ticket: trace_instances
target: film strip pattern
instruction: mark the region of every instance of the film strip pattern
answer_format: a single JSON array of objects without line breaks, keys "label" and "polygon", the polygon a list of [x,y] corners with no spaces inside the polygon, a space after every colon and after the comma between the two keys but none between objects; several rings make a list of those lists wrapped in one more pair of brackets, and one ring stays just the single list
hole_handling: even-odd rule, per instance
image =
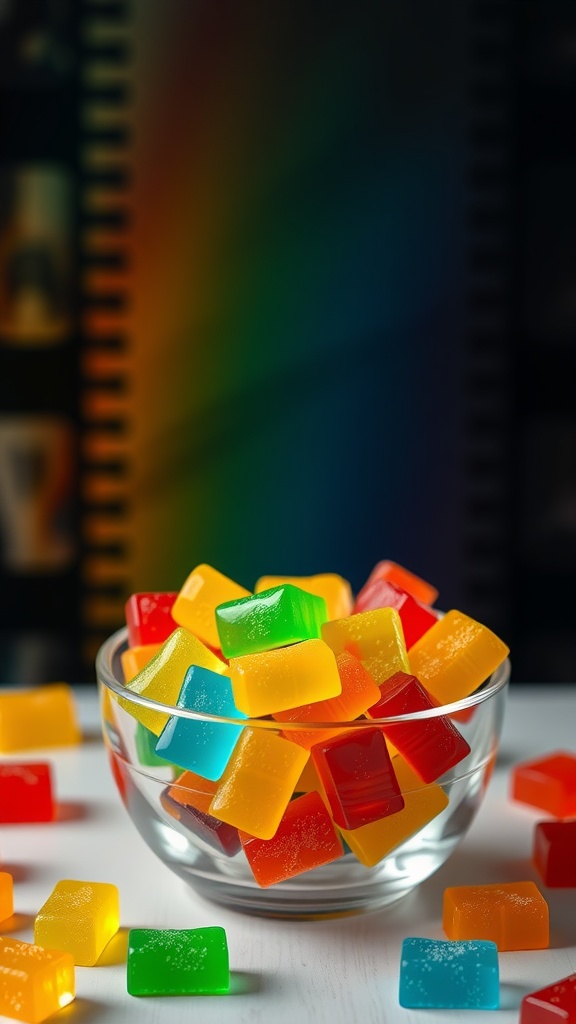
[{"label": "film strip pattern", "polygon": [[129,5],[121,0],[83,0],[80,30],[82,48],[80,194],[82,346],[81,375],[81,520],[82,562],[81,566],[83,654],[86,664],[92,664],[95,653],[105,636],[122,624],[125,601],[130,591],[130,475],[131,471],[129,387],[130,373],[130,281],[133,263],[129,236],[132,221],[131,114],[133,84]]},{"label": "film strip pattern", "polygon": [[512,19],[511,0],[472,0],[469,6],[469,109],[468,219],[468,336],[466,353],[463,539],[463,599],[473,615],[505,636],[509,635],[510,575],[506,551],[509,539],[510,474],[511,262],[512,228],[510,135],[513,97],[511,83]]}]

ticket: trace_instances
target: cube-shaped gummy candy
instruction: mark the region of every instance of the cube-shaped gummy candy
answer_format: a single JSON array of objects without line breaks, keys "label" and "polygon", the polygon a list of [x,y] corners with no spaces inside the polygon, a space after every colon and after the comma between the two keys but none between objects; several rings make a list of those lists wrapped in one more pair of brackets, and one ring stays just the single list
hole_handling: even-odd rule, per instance
[{"label": "cube-shaped gummy candy", "polygon": [[507,657],[509,649],[500,638],[485,626],[460,611],[451,610],[436,622],[410,649],[408,671],[414,674],[433,697],[442,705],[459,700],[469,695],[481,685]]},{"label": "cube-shaped gummy candy", "polygon": [[256,880],[260,886],[266,887],[293,877],[313,868],[330,863],[344,854],[342,842],[336,831],[323,801],[317,792],[312,791],[292,800],[289,804],[274,836],[268,840],[260,840],[241,831],[240,836],[246,857]]},{"label": "cube-shaped gummy candy", "polygon": [[479,1009],[497,1009],[499,1005],[499,974],[498,951],[494,942],[481,940],[449,941],[411,937],[403,940],[401,958],[399,993],[399,1004],[406,1008]]},{"label": "cube-shaped gummy candy", "polygon": [[307,592],[322,598],[326,601],[327,619],[341,618],[351,614],[353,605],[353,597],[350,583],[339,575],[331,573],[326,573],[309,576],[263,576],[257,580],[254,590],[256,594],[285,584],[291,584]]},{"label": "cube-shaped gummy candy", "polygon": [[169,767],[171,763],[156,753],[155,749],[158,737],[143,726],[141,722],[136,722],[135,747],[137,759],[141,765],[149,767]]},{"label": "cube-shaped gummy candy", "polygon": [[[372,677],[357,658],[346,651],[336,657],[336,665],[342,689],[340,694],[333,697],[274,713],[273,717],[279,722],[312,722],[317,723],[332,722],[351,722],[365,712],[380,696],[380,691]],[[319,741],[324,742],[343,731],[341,727],[334,730],[309,730],[303,731],[291,729],[285,731],[286,738],[308,749]]]},{"label": "cube-shaped gummy candy", "polygon": [[278,649],[245,655],[230,660],[229,671],[235,703],[248,716],[259,717],[311,702],[325,700],[341,693],[342,685],[335,657],[329,647],[319,638],[294,644]]},{"label": "cube-shaped gummy candy", "polygon": [[384,560],[377,563],[372,570],[366,583],[357,596],[361,598],[365,587],[371,586],[375,581],[384,580],[389,581],[397,585],[407,592],[424,605],[433,605],[438,595],[437,589],[432,585],[406,568],[390,560]]},{"label": "cube-shaped gummy candy", "polygon": [[260,839],[271,839],[278,827],[309,755],[307,751],[265,728],[252,729],[247,727],[243,732],[226,767],[210,806],[210,814]]},{"label": "cube-shaped gummy candy", "polygon": [[313,746],[310,753],[325,793],[335,823],[342,828],[352,830],[402,810],[404,803],[382,731],[378,728],[359,727],[343,733],[325,743],[321,742]]},{"label": "cube-shaped gummy candy", "polygon": [[241,844],[237,828],[209,814],[210,805],[218,787],[215,783],[189,771],[185,771],[168,787],[159,795],[163,808],[186,829],[213,848],[230,857],[234,856],[241,848]]},{"label": "cube-shaped gummy candy", "polygon": [[110,883],[63,880],[56,884],[52,892],[36,916],[34,927],[34,942],[39,945],[63,950],[71,954],[76,965],[93,966],[110,940],[119,929],[119,896],[117,887]]},{"label": "cube-shaped gummy candy", "polygon": [[75,994],[75,971],[73,957],[65,951],[46,948],[6,936],[0,936],[0,1014],[30,1024],[38,1024],[74,1000]]},{"label": "cube-shaped gummy candy", "polygon": [[530,881],[521,882],[450,887],[445,890],[443,902],[443,929],[448,938],[454,940],[483,939],[495,942],[500,951],[539,949],[549,947],[549,912],[547,903],[535,884]]},{"label": "cube-shaped gummy candy", "polygon": [[340,829],[343,839],[359,861],[368,867],[373,867],[393,850],[423,828],[440,814],[449,804],[448,797],[442,787],[435,784],[423,785],[420,779],[400,756],[395,756],[392,761],[395,775],[404,800],[404,808],[398,812],[353,830]]},{"label": "cube-shaped gummy candy", "polygon": [[177,592],[142,592],[133,594],[128,599],[125,606],[125,614],[128,633],[128,643],[130,647],[137,647],[163,643],[176,628],[176,623],[171,614]]},{"label": "cube-shaped gummy candy", "polygon": [[220,641],[216,624],[215,609],[220,604],[250,596],[250,592],[208,564],[203,563],[196,566],[188,576],[177,597],[172,610],[173,617],[177,623],[196,635],[206,644],[213,648],[220,648]]},{"label": "cube-shaped gummy candy", "polygon": [[516,765],[512,771],[511,797],[518,801],[546,811],[557,818],[568,818],[576,816],[576,754],[566,751],[556,751]]},{"label": "cube-shaped gummy candy", "polygon": [[127,992],[134,996],[216,994],[228,992],[230,985],[229,956],[225,929],[216,925],[197,929],[130,929],[128,939],[127,976]]},{"label": "cube-shaped gummy candy", "polygon": [[234,658],[280,647],[300,641],[319,638],[322,624],[327,618],[326,603],[324,599],[290,584],[285,584],[241,599],[220,604],[216,609],[216,620],[221,649],[225,657]]},{"label": "cube-shaped gummy candy", "polygon": [[12,916],[14,911],[13,900],[13,880],[12,875],[7,872],[0,872],[0,923],[5,921]]},{"label": "cube-shaped gummy candy", "polygon": [[[448,717],[442,716],[422,718],[417,720],[383,725],[384,734],[410,765],[425,782],[433,782],[458,763],[470,753],[470,746]],[[414,676],[399,671],[380,685],[380,699],[366,712],[369,718],[383,718],[432,710],[439,705]]]},{"label": "cube-shaped gummy candy", "polygon": [[576,972],[525,996],[521,1004],[519,1024],[576,1024]]},{"label": "cube-shaped gummy candy", "polygon": [[364,588],[362,594],[358,595],[354,608],[355,613],[386,607],[394,608],[398,611],[402,624],[406,646],[408,651],[413,645],[437,620],[438,616],[411,596],[407,591],[386,580],[377,580]]},{"label": "cube-shaped gummy candy", "polygon": [[133,647],[129,647],[121,653],[120,658],[125,683],[127,683],[137,675],[141,670],[161,648],[162,643],[137,646]]},{"label": "cube-shaped gummy candy", "polygon": [[0,823],[46,822],[54,820],[56,810],[53,795],[50,763],[45,762],[33,763],[24,763],[8,762],[0,765]]},{"label": "cube-shaped gummy candy", "polygon": [[576,819],[567,821],[546,821],[536,824],[534,832],[532,860],[542,880],[547,887],[566,888],[576,888]]},{"label": "cube-shaped gummy candy", "polygon": [[[218,780],[223,772],[242,729],[241,725],[204,719],[189,719],[173,715],[168,720],[156,744],[155,750],[156,754],[180,766],[211,780]],[[247,716],[236,707],[229,677],[192,664],[187,672],[177,702],[177,707],[203,713],[244,720]]]},{"label": "cube-shaped gummy candy", "polygon": [[82,738],[77,716],[75,700],[72,689],[67,683],[51,683],[31,689],[12,691],[0,694],[0,752],[5,753],[43,748],[74,745],[78,744]]},{"label": "cube-shaped gummy candy", "polygon": [[381,608],[352,615],[342,619],[326,622],[322,628],[322,638],[337,655],[345,651],[349,652],[359,659],[378,684],[398,671],[410,672],[400,616],[397,611],[391,608]]},{"label": "cube-shaped gummy candy", "polygon": [[[218,673],[224,672],[227,666],[195,636],[185,629],[179,626],[162,645],[158,652],[126,686],[126,690],[170,706],[175,705],[188,669],[192,664],[207,668]],[[156,735],[160,734],[170,715],[166,713],[145,707],[119,696],[118,702],[123,708]]]}]

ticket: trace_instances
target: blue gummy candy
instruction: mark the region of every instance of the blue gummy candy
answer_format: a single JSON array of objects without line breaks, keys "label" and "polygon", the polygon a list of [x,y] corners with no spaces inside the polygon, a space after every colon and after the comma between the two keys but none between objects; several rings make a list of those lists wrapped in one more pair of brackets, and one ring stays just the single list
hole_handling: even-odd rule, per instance
[{"label": "blue gummy candy", "polygon": [[400,1005],[406,1008],[495,1009],[499,1008],[499,967],[497,946],[494,942],[481,940],[449,941],[410,937],[403,940],[400,973],[399,998]]}]

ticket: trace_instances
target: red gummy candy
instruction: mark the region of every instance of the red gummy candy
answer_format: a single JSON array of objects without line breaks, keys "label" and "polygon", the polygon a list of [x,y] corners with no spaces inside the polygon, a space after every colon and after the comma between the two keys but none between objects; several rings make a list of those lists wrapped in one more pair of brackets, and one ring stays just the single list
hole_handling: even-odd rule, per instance
[{"label": "red gummy candy", "polygon": [[576,887],[576,820],[569,821],[547,821],[538,823],[535,827],[534,832],[533,851],[532,860],[544,884],[549,887]]},{"label": "red gummy candy", "polygon": [[511,795],[513,799],[544,810],[558,818],[568,818],[576,816],[576,756],[570,752],[558,751],[515,766],[512,772]]},{"label": "red gummy candy", "polygon": [[0,823],[31,823],[53,821],[55,816],[55,807],[52,794],[51,772],[49,763],[18,763],[13,762],[0,765]]},{"label": "red gummy candy", "polygon": [[380,819],[401,810],[405,805],[394,771],[382,729],[361,727],[344,733],[328,742],[315,744],[311,749],[311,755],[331,809],[333,819],[340,827],[351,830]]},{"label": "red gummy candy", "polygon": [[525,996],[522,1001],[519,1024],[565,1024],[576,1024],[576,972],[552,984]]},{"label": "red gummy candy", "polygon": [[140,646],[163,643],[178,626],[172,617],[171,610],[177,596],[177,592],[142,592],[131,595],[126,603],[125,610],[128,633],[128,643],[130,647]]},{"label": "red gummy candy", "polygon": [[353,610],[356,613],[390,606],[398,611],[402,624],[407,650],[429,629],[438,621],[438,616],[414,598],[406,590],[386,579],[377,579],[370,583],[366,584],[358,595]]}]

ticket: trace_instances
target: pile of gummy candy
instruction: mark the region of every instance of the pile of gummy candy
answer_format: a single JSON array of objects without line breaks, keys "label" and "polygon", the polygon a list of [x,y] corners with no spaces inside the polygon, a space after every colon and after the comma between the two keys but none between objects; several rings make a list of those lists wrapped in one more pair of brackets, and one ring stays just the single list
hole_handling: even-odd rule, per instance
[{"label": "pile of gummy candy", "polygon": [[[128,648],[121,656],[127,691],[181,709],[234,719],[227,723],[169,715],[120,696],[118,703],[138,722],[136,746],[143,764],[155,757],[176,766],[179,775],[160,797],[163,809],[189,831],[227,857],[243,850],[257,885],[267,887],[344,856],[345,849],[370,868],[439,814],[448,804],[447,792],[435,782],[467,757],[471,748],[449,714],[379,725],[376,720],[430,710],[459,700],[475,691],[507,657],[508,647],[488,628],[457,610],[441,615],[431,607],[438,593],[432,586],[399,565],[388,561],[378,563],[354,601],[349,583],[335,573],[306,577],[260,577],[252,594],[208,564],[197,565],[178,593],[137,593],[126,605]],[[310,728],[310,723],[332,723],[335,728]],[[263,728],[263,718],[277,728]]]}]

